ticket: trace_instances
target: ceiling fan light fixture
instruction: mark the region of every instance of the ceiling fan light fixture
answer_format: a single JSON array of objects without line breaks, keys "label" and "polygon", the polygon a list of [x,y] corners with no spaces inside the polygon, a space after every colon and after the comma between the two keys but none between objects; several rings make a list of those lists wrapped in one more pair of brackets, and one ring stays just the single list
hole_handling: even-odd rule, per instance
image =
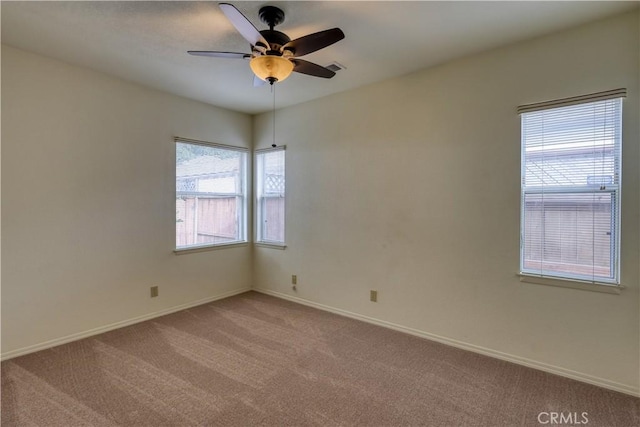
[{"label": "ceiling fan light fixture", "polygon": [[263,80],[271,83],[274,81],[281,81],[287,78],[291,73],[293,71],[294,65],[291,61],[280,56],[270,55],[263,56],[258,56],[251,59],[250,66],[256,76]]}]

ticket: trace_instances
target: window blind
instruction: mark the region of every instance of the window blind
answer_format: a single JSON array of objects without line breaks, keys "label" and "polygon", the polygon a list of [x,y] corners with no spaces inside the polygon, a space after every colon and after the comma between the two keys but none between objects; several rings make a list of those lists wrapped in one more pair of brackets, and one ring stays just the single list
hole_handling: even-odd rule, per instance
[{"label": "window blind", "polygon": [[619,264],[622,104],[623,89],[596,94],[521,107],[522,156],[521,209],[521,273],[563,278],[610,284],[619,284]]}]

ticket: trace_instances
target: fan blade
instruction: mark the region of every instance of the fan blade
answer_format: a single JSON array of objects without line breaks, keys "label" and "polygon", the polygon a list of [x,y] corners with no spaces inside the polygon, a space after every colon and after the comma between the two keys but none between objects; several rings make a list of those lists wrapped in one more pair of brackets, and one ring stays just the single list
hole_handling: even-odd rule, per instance
[{"label": "fan blade", "polygon": [[343,32],[338,28],[334,28],[332,29],[326,30],[304,36],[286,43],[281,50],[290,50],[294,57],[303,56],[321,49],[342,40],[345,36]]},{"label": "fan blade", "polygon": [[300,73],[318,77],[327,78],[332,78],[337,73],[324,67],[311,62],[300,59],[291,59],[294,65],[293,71]]},{"label": "fan blade", "polygon": [[239,33],[253,46],[261,44],[266,48],[269,48],[269,44],[252,23],[233,5],[226,3],[218,3],[222,11],[231,22]]},{"label": "fan blade", "polygon": [[189,55],[200,56],[215,57],[228,58],[247,59],[252,56],[250,54],[234,52],[207,51],[188,51]]}]

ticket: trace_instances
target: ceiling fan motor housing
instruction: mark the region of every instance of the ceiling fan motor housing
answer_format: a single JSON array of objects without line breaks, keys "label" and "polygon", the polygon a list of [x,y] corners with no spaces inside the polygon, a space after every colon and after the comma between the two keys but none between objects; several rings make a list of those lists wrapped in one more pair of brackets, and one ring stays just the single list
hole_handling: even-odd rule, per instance
[{"label": "ceiling fan motor housing", "polygon": [[282,56],[281,47],[283,46],[291,40],[287,35],[279,31],[273,30],[263,30],[259,31],[269,44],[269,50],[265,53],[269,55],[273,55]]}]

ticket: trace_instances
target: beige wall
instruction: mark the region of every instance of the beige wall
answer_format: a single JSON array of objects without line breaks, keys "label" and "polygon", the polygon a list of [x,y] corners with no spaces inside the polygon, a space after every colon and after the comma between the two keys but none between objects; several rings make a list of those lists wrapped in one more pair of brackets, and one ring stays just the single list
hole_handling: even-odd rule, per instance
[{"label": "beige wall", "polygon": [[[174,187],[174,135],[245,147],[251,146],[251,117],[148,89],[101,74],[3,46],[2,55],[2,355],[26,348],[197,301],[250,287],[251,248],[244,247],[176,256],[173,252],[175,233]],[[148,288],[153,285],[159,286],[160,297],[151,299]]]},{"label": "beige wall", "polygon": [[[287,145],[287,250],[256,248],[254,266],[255,287],[424,332],[520,360],[627,391],[639,392],[639,210],[639,14],[633,13],[457,61],[428,70],[277,111],[277,143]],[[627,87],[629,96],[624,102],[622,228],[622,279],[626,289],[619,295],[523,283],[516,276],[519,264],[520,127],[517,105],[618,88]],[[264,114],[254,119],[254,145],[259,149],[271,145],[270,114]],[[290,274],[298,274],[297,292],[291,289]],[[368,301],[370,288],[378,291],[378,303]]]}]

